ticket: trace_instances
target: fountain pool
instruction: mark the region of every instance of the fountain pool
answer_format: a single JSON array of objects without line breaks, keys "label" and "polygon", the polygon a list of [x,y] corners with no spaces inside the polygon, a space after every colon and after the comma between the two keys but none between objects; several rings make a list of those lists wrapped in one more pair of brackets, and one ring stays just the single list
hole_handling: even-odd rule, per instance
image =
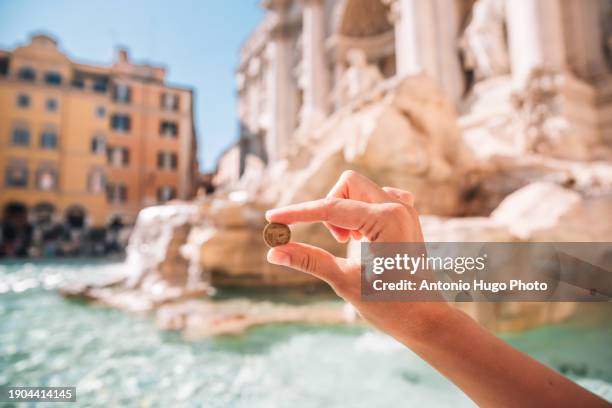
[{"label": "fountain pool", "polygon": [[[115,264],[78,261],[29,263],[7,262],[0,265],[0,385],[76,385],[78,406],[139,406],[274,407],[278,406],[327,407],[450,406],[474,406],[461,392],[416,356],[386,336],[365,327],[339,327],[279,325],[258,328],[243,336],[214,338],[195,342],[184,341],[177,334],[159,331],[151,319],[99,306],[68,301],[59,296],[54,288],[65,279],[76,279],[80,276],[113,273]],[[588,324],[570,323],[504,336],[511,343],[606,398],[612,401],[612,322]]]}]

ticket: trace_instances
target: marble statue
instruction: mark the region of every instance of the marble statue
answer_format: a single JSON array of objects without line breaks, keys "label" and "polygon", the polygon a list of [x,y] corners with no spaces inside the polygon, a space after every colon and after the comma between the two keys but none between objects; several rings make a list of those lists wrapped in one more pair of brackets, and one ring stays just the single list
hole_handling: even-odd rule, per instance
[{"label": "marble statue", "polygon": [[474,70],[476,80],[480,80],[510,73],[508,50],[504,29],[505,14],[503,0],[477,0],[472,9],[472,18],[465,30],[461,42],[461,47],[465,56],[465,67]]},{"label": "marble statue", "polygon": [[553,157],[572,160],[587,160],[590,156],[585,138],[569,126],[567,120],[561,116],[559,108],[559,98],[562,84],[560,75],[543,69],[533,70],[527,80],[526,86],[520,91],[514,93],[512,101],[517,115],[516,122],[518,127],[515,133],[518,139],[517,144],[524,152],[540,154]]},{"label": "marble statue", "polygon": [[359,49],[352,49],[347,52],[347,61],[349,65],[341,77],[335,90],[335,97],[337,106],[343,106],[356,98],[373,89],[383,78],[379,69],[374,65],[368,64],[366,56],[364,51]]}]

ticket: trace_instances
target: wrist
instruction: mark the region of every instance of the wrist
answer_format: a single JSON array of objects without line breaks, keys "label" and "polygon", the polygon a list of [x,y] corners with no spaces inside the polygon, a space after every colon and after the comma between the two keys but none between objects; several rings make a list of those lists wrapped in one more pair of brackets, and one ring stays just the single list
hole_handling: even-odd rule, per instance
[{"label": "wrist", "polygon": [[474,322],[471,318],[461,311],[444,302],[421,302],[415,303],[411,319],[411,326],[402,331],[400,340],[408,346],[445,344],[449,341],[466,326]]}]

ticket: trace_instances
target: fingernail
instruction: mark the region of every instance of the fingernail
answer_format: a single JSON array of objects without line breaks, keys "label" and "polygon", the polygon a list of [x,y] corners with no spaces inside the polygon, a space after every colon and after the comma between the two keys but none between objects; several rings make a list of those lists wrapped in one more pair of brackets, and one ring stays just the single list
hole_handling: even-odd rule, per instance
[{"label": "fingernail", "polygon": [[290,255],[285,252],[281,251],[277,249],[270,249],[267,254],[267,261],[273,264],[285,266],[290,266]]},{"label": "fingernail", "polygon": [[274,210],[269,210],[265,212],[265,217],[267,221],[270,221],[270,216],[271,218],[272,212]]}]

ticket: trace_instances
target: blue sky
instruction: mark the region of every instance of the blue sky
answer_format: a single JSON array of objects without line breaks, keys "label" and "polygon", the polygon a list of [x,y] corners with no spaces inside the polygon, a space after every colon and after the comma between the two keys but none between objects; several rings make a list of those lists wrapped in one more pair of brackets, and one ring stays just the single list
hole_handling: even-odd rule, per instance
[{"label": "blue sky", "polygon": [[199,141],[199,159],[201,169],[212,169],[219,153],[237,137],[237,121],[234,72],[238,59],[239,47],[263,16],[257,0],[174,0],[170,1],[138,0],[71,0],[0,0],[0,48],[9,49],[26,42],[31,32],[43,32],[51,34],[59,40],[61,48],[72,58],[80,62],[111,64],[117,45],[127,46],[134,61],[148,61],[165,65],[168,70],[168,80],[173,83],[192,86],[196,89],[196,124]]}]

